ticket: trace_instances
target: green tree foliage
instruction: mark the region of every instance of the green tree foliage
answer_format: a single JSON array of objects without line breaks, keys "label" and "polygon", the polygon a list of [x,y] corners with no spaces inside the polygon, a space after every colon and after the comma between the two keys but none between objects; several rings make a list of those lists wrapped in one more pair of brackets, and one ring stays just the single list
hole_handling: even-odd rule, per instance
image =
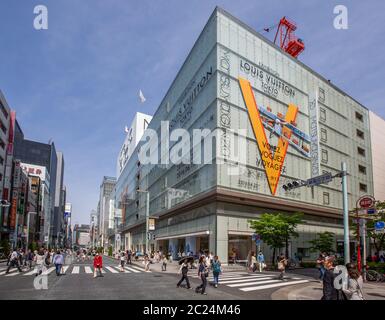
[{"label": "green tree foliage", "polygon": [[255,230],[256,233],[259,234],[262,240],[273,249],[272,263],[274,266],[274,261],[276,254],[276,249],[283,248],[286,244],[286,254],[288,257],[288,242],[291,237],[297,237],[299,233],[295,232],[297,224],[302,221],[302,214],[298,213],[291,215],[286,215],[281,213],[277,213],[273,214],[263,213],[260,219],[256,220],[249,220],[250,227]]},{"label": "green tree foliage", "polygon": [[325,252],[329,253],[334,252],[334,233],[326,231],[324,232],[316,234],[319,236],[315,239],[308,242],[312,245],[310,249],[312,252]]}]

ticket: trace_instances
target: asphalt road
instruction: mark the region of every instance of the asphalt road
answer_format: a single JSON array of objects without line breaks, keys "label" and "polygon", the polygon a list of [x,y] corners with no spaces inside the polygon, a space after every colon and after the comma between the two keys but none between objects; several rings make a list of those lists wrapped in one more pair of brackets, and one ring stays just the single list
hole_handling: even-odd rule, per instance
[{"label": "asphalt road", "polygon": [[[105,299],[154,300],[237,300],[241,299],[264,300],[271,300],[271,295],[274,291],[286,286],[300,286],[307,283],[311,279],[305,276],[287,274],[287,280],[281,281],[276,279],[276,274],[262,273],[264,274],[249,274],[243,271],[228,272],[221,277],[220,284],[217,289],[210,285],[206,289],[207,295],[198,294],[186,288],[175,288],[180,276],[172,273],[163,273],[154,271],[147,273],[138,265],[128,266],[125,273],[119,272],[118,264],[115,260],[104,257],[104,277],[93,278],[91,261],[80,262],[74,261],[66,265],[66,273],[58,277],[53,269],[47,276],[47,289],[36,290],[34,284],[35,276],[27,271],[20,274],[15,270],[6,276],[3,263],[0,267],[0,300],[12,299],[21,300],[27,299],[48,300],[82,300]],[[196,271],[191,271],[190,276],[191,286],[194,288],[200,284],[200,279],[196,276]]]}]

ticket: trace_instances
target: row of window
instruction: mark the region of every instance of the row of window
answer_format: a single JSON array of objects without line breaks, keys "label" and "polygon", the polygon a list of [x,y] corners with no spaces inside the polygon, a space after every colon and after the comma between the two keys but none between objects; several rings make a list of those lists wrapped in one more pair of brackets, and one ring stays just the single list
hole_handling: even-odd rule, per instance
[{"label": "row of window", "polygon": [[[328,162],[328,150],[322,149],[321,152],[321,161],[325,164],[329,163]],[[365,157],[366,155],[366,150],[360,147],[357,147],[357,153],[362,156]],[[359,166],[359,171],[366,174],[366,167],[361,166]],[[328,141],[327,140],[327,135],[324,136],[324,139],[322,139],[322,133],[321,135],[321,140],[324,142]]]},{"label": "row of window", "polygon": [[[328,192],[323,192],[323,205],[330,205],[330,193]],[[368,191],[367,185],[363,183],[359,183],[359,191],[365,193],[367,193],[367,189]]]},{"label": "row of window", "polygon": [[8,119],[8,113],[6,109],[0,100],[0,109],[6,119]]}]

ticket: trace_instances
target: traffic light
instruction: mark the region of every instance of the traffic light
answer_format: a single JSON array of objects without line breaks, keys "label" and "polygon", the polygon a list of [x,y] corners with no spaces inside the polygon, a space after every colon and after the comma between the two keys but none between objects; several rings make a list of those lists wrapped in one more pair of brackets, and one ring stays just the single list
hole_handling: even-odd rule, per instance
[{"label": "traffic light", "polygon": [[299,180],[294,180],[282,186],[282,188],[286,191],[287,191],[304,186],[305,185],[307,185],[303,182],[305,181]]}]

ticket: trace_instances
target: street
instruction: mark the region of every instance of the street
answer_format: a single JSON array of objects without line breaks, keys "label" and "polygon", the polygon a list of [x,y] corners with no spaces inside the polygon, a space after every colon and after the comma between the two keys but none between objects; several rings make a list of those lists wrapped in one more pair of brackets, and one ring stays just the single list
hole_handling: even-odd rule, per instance
[{"label": "street", "polygon": [[[120,272],[117,261],[104,256],[103,277],[93,278],[93,267],[91,261],[80,262],[74,261],[63,268],[65,274],[57,277],[53,266],[46,271],[48,279],[47,289],[36,290],[34,285],[35,275],[34,271],[24,271],[20,274],[16,269],[12,269],[8,275],[5,274],[6,264],[0,265],[0,299],[60,299],[64,300],[117,299],[128,299],[139,300],[143,299],[156,300],[164,299],[187,300],[196,300],[200,299],[209,300],[228,300],[251,299],[267,300],[271,298],[271,294],[278,289],[285,287],[297,287],[314,281],[309,277],[287,274],[284,281],[277,280],[277,273],[267,272],[260,274],[250,274],[244,270],[225,271],[220,278],[220,284],[218,288],[208,285],[206,295],[197,294],[194,290],[189,290],[184,287],[176,288],[176,284],[180,277],[176,273],[178,263],[169,264],[167,272],[160,272],[160,264],[151,264],[151,272],[145,272],[140,263],[136,262],[125,266],[125,272]],[[200,283],[196,270],[190,270],[189,275],[191,286],[195,289]],[[212,280],[211,275],[208,282]]]}]

